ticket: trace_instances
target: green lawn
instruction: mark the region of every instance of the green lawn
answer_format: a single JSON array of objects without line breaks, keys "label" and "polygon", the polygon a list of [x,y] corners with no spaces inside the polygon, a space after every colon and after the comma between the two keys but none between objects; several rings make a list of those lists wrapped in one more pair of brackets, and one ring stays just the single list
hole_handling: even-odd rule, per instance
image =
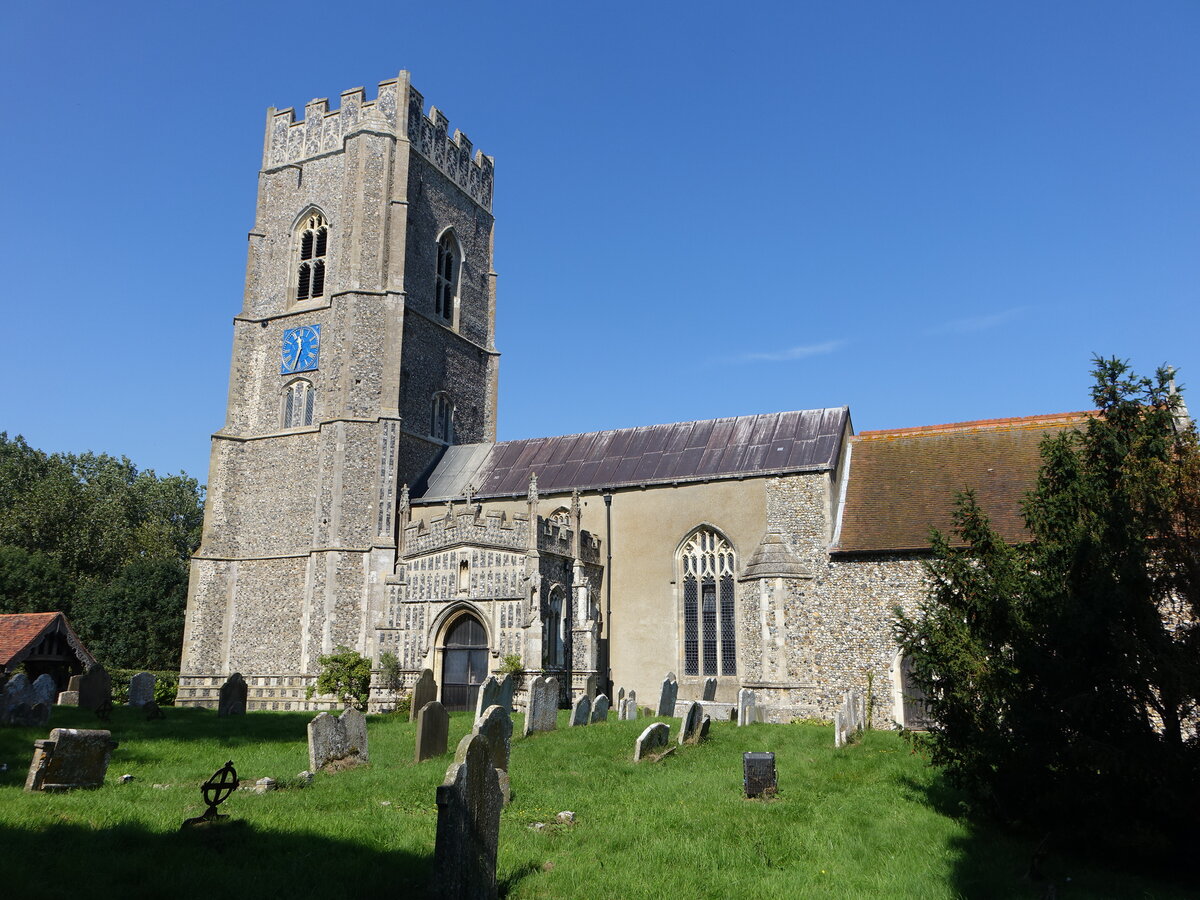
[{"label": "green lawn", "polygon": [[[658,763],[631,763],[633,743],[650,719],[567,729],[564,711],[558,731],[513,740],[510,773],[514,799],[502,816],[499,865],[501,892],[512,898],[815,897],[1044,897],[1048,884],[1026,879],[1032,845],[962,820],[957,796],[894,733],[868,733],[862,743],[835,751],[831,728],[806,725],[737,727],[715,723],[707,744],[682,749]],[[414,728],[408,722],[382,717],[369,719],[371,765],[299,783],[294,776],[307,767],[306,726],[312,713],[257,712],[241,719],[218,719],[213,711],[165,708],[166,720],[148,723],[130,709],[117,708],[108,726],[119,741],[103,789],[65,794],[25,794],[22,789],[34,739],[47,736],[39,729],[0,729],[0,848],[0,896],[9,897],[233,897],[254,896],[419,897],[427,880],[436,826],[435,792],[451,756],[413,765]],[[1043,866],[1059,897],[1184,897],[1185,890],[1053,855]],[[239,791],[221,809],[231,816],[226,826],[179,833],[181,820],[204,812],[198,785],[231,758],[245,784],[270,775],[284,787],[263,796]],[[781,794],[768,802],[742,797],[741,753],[750,750],[775,751]],[[97,727],[86,710],[55,708],[53,726]],[[564,809],[576,813],[575,825],[532,829]],[[471,724],[466,713],[451,718],[451,748]],[[116,782],[126,772],[136,777],[129,785]]]}]

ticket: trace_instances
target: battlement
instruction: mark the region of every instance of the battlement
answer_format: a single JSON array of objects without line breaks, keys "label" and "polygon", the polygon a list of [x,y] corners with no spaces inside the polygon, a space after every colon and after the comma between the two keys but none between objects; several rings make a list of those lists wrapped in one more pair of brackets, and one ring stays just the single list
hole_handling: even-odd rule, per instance
[{"label": "battlement", "polygon": [[434,106],[425,115],[423,96],[411,86],[409,73],[403,70],[396,78],[379,83],[376,99],[368,101],[361,86],[342,92],[340,107],[331,111],[327,98],[314,99],[305,106],[303,119],[297,122],[294,109],[268,109],[263,161],[263,169],[273,169],[341,150],[346,136],[365,131],[406,137],[417,151],[487,211],[491,211],[495,161],[477,150],[472,158],[472,142],[457,128],[450,136],[448,118]]},{"label": "battlement", "polygon": [[510,520],[501,512],[492,512],[482,515],[460,508],[455,508],[440,517],[432,518],[428,524],[422,519],[406,525],[404,537],[404,557],[408,558],[463,544],[467,544],[513,550],[524,551],[528,543],[528,517],[518,514]]},{"label": "battlement", "polygon": [[[572,556],[572,529],[567,525],[553,520],[539,517],[538,550],[545,552],[549,552],[568,557]],[[582,531],[580,537],[580,558],[584,562],[600,564],[600,539],[586,531]]]}]

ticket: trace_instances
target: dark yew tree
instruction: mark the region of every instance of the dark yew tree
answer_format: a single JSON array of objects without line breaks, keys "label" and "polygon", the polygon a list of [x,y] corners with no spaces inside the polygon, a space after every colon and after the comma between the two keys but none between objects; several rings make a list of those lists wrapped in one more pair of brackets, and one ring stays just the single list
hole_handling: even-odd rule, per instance
[{"label": "dark yew tree", "polygon": [[1115,836],[1150,850],[1195,833],[1194,812],[1200,793],[1200,746],[1196,734],[1200,679],[1200,459],[1194,427],[1186,421],[1168,369],[1149,379],[1135,376],[1119,359],[1096,359],[1092,397],[1099,412],[1082,427],[1045,440],[1037,485],[1023,509],[1032,541],[1010,547],[992,529],[970,492],[960,498],[953,522],[965,546],[953,547],[943,535],[934,535],[930,593],[914,618],[897,611],[897,638],[912,661],[915,681],[926,691],[933,728],[921,740],[949,777],[1005,820],[1067,825],[1078,834]]}]

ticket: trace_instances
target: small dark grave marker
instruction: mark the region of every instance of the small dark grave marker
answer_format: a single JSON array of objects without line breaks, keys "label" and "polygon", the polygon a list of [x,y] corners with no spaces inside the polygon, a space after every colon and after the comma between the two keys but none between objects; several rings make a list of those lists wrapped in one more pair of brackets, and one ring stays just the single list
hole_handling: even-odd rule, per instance
[{"label": "small dark grave marker", "polygon": [[215,772],[213,776],[201,786],[202,798],[208,807],[204,814],[186,820],[182,823],[181,830],[193,826],[209,824],[228,818],[228,816],[218,814],[216,808],[238,789],[240,783],[232,761],[228,761],[225,766]]},{"label": "small dark grave marker", "polygon": [[743,756],[744,768],[744,783],[745,793],[748,799],[765,795],[770,796],[777,792],[777,784],[775,764],[775,754],[771,752],[745,752]]}]

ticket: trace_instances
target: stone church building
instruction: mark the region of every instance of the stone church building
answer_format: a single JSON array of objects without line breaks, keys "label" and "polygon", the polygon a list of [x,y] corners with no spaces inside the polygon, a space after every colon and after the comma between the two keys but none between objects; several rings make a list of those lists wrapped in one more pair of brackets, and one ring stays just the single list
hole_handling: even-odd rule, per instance
[{"label": "stone church building", "polygon": [[[323,655],[345,645],[379,662],[381,652],[395,653],[409,682],[431,667],[448,708],[473,708],[476,686],[507,657],[519,656],[525,675],[556,674],[565,704],[583,690],[626,688],[651,704],[667,671],[678,674],[681,698],[698,697],[705,678],[716,677],[718,701],[733,701],[739,688],[751,688],[772,719],[831,717],[844,691],[872,683],[877,724],[911,722],[903,664],[892,638],[893,608],[915,609],[925,590],[922,564],[931,526],[948,529],[953,493],[970,486],[1007,539],[1023,538],[1018,501],[1037,476],[1039,442],[1046,434],[1081,421],[1071,414],[856,434],[845,406],[496,443],[498,364],[492,206],[493,163],[414,89],[404,71],[367,100],[361,88],[344,92],[336,109],[315,99],[297,122],[293,110],[269,110],[242,310],[236,314],[226,422],[213,437],[202,543],[191,564],[179,704],[215,706],[219,685],[236,670],[250,683],[250,709],[322,708],[329,700],[305,700]],[[393,698],[377,685],[371,703],[383,709]]]}]

